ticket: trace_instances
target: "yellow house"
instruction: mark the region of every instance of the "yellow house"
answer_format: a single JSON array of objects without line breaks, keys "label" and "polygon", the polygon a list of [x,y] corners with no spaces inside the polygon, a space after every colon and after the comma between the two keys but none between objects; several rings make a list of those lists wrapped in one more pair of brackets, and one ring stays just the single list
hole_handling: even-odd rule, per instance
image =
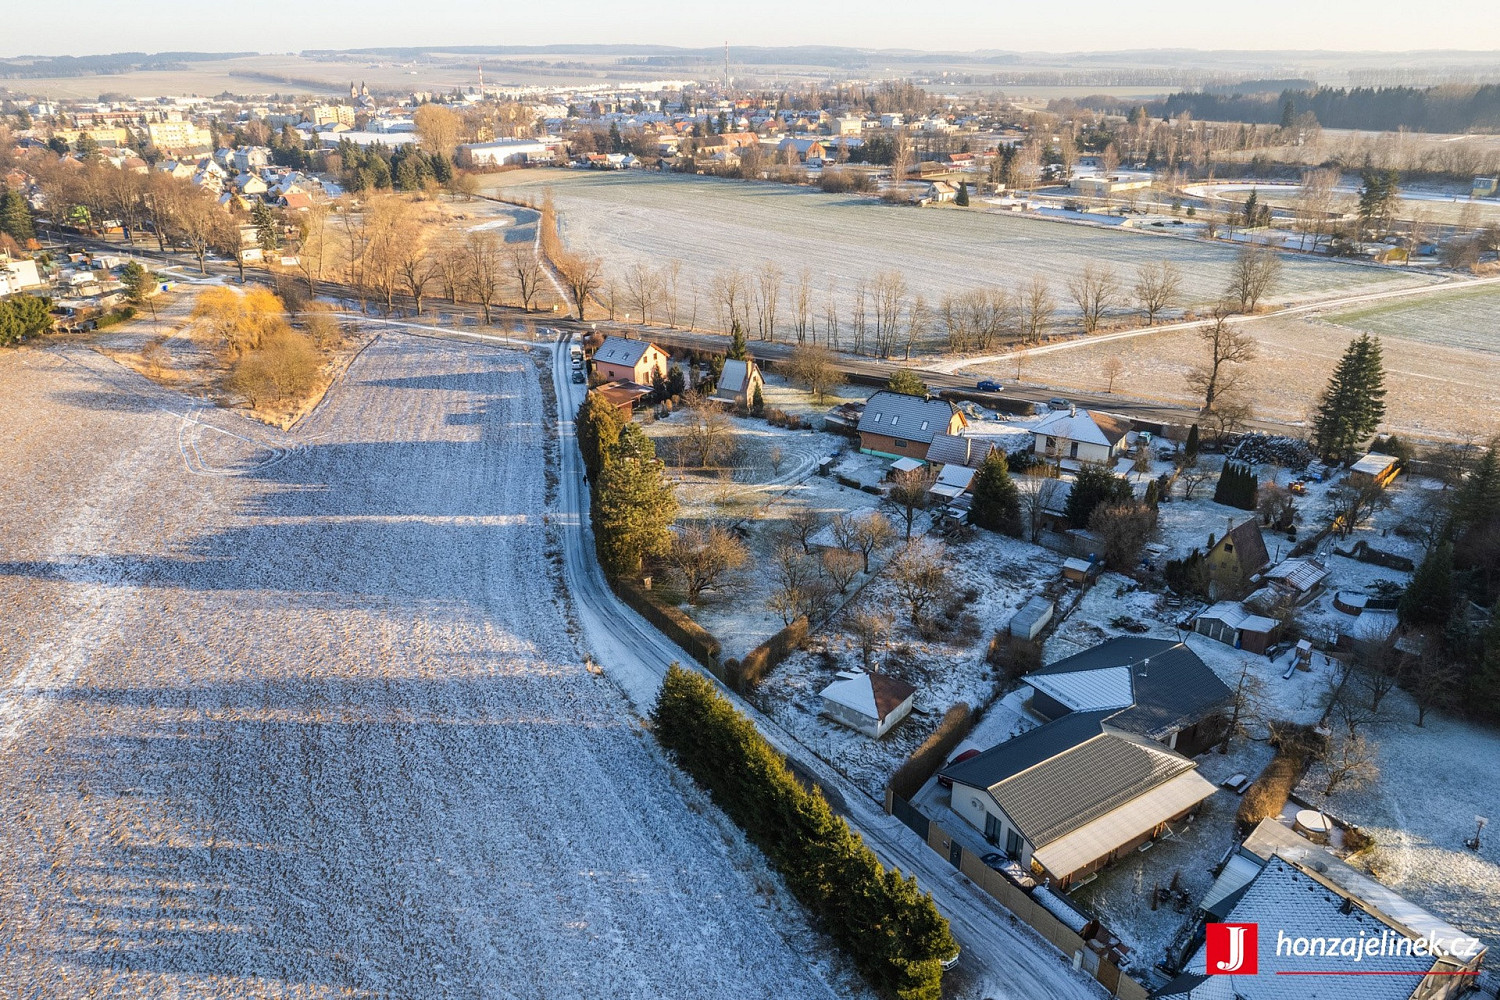
[{"label": "yellow house", "polygon": [[163,152],[211,147],[212,137],[209,131],[184,121],[149,122],[146,127],[150,143]]},{"label": "yellow house", "polygon": [[1250,578],[1266,566],[1270,560],[1259,524],[1252,518],[1234,527],[1210,549],[1206,557],[1210,579],[1210,598],[1217,601],[1240,597],[1250,589]]}]

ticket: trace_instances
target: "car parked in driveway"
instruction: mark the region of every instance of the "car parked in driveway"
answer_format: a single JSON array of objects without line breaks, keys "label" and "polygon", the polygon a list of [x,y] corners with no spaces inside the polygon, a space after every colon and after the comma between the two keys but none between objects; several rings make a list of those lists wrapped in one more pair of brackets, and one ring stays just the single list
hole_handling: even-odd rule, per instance
[{"label": "car parked in driveway", "polygon": [[576,384],[582,384],[586,382],[586,376],[583,370],[581,369],[575,369],[572,374],[572,382]]},{"label": "car parked in driveway", "polygon": [[987,379],[977,382],[976,387],[977,391],[992,392],[999,392],[1001,388],[1000,382],[993,380]]},{"label": "car parked in driveway", "polygon": [[[973,758],[982,752],[976,748],[972,748],[956,756],[948,765],[950,767]],[[953,784],[951,779],[944,776],[939,776],[938,783],[940,787],[951,789]]]}]

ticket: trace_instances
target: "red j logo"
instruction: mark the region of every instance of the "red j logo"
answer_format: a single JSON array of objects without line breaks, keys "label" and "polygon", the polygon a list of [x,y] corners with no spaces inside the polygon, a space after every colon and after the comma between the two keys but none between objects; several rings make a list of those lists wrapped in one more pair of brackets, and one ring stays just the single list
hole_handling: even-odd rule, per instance
[{"label": "red j logo", "polygon": [[1209,923],[1206,927],[1206,974],[1211,975],[1229,974],[1242,975],[1256,975],[1258,967],[1257,925],[1253,923],[1237,924]]}]

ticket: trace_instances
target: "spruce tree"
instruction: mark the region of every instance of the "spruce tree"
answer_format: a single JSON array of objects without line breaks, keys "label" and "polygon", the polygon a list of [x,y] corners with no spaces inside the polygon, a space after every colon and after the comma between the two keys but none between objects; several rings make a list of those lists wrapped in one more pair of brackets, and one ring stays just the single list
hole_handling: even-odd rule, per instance
[{"label": "spruce tree", "polygon": [[727,359],[746,361],[749,357],[745,332],[737,318],[732,321],[731,330],[731,342],[726,354]]},{"label": "spruce tree", "polygon": [[1184,448],[1184,456],[1190,461],[1195,460],[1200,451],[1200,432],[1199,425],[1195,423],[1190,427]]},{"label": "spruce tree", "polygon": [[1320,400],[1314,422],[1315,447],[1326,459],[1337,461],[1346,460],[1372,435],[1385,415],[1385,387],[1380,341],[1363,333],[1351,342],[1338,364]]},{"label": "spruce tree", "polygon": [[916,396],[926,396],[928,392],[928,386],[913,370],[905,368],[897,368],[888,378],[887,387],[889,391]]},{"label": "spruce tree", "polygon": [[590,391],[574,423],[580,451],[589,477],[594,479],[602,469],[608,452],[617,444],[626,421],[617,406],[607,400],[598,391]]},{"label": "spruce tree", "polygon": [[671,539],[670,526],[677,515],[677,502],[658,460],[632,458],[608,462],[596,480],[593,495],[595,543],[601,566],[611,578],[635,574],[641,570],[644,559],[664,552]]},{"label": "spruce tree", "polygon": [[1410,628],[1442,628],[1448,621],[1454,608],[1453,551],[1451,543],[1445,540],[1431,550],[1416,571],[1398,605],[1398,618],[1401,625]]},{"label": "spruce tree", "polygon": [[1078,469],[1067,500],[1065,513],[1070,526],[1076,528],[1086,528],[1095,508],[1104,503],[1131,499],[1134,493],[1128,481],[1114,474],[1108,466],[1092,462],[1086,462]]},{"label": "spruce tree", "polygon": [[988,530],[1018,535],[1020,527],[1020,503],[1019,492],[1008,471],[1008,462],[1004,452],[997,449],[990,452],[974,477],[972,506],[969,515],[970,523]]},{"label": "spruce tree", "polygon": [[0,196],[0,231],[9,235],[22,247],[27,246],[28,242],[36,237],[34,222],[30,208],[24,197],[18,191],[7,189]]},{"label": "spruce tree", "polygon": [[962,207],[967,207],[970,203],[970,199],[968,187],[966,181],[961,181],[959,189],[955,197],[955,204]]}]

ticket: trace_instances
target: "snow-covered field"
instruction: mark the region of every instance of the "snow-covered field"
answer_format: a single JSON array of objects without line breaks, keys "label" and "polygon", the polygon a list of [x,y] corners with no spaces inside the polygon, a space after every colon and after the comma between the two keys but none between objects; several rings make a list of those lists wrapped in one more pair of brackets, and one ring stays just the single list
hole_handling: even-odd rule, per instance
[{"label": "snow-covered field", "polygon": [[1409,339],[1432,345],[1463,348],[1495,354],[1500,352],[1500,330],[1496,330],[1495,317],[1500,311],[1500,290],[1492,286],[1478,290],[1420,297],[1420,299],[1331,314],[1326,318],[1331,322],[1384,337]]},{"label": "snow-covered field", "polygon": [[[1388,335],[1382,341],[1386,372],[1387,416],[1383,426],[1399,434],[1426,439],[1455,439],[1471,434],[1480,439],[1500,431],[1500,355],[1495,353]],[[1024,359],[1024,380],[1059,388],[1098,392],[1106,390],[1106,359],[1119,357],[1122,371],[1115,379],[1113,391],[1125,397],[1189,405],[1202,404],[1186,382],[1188,373],[1206,354],[1197,331],[1175,331],[1078,346]],[[1326,321],[1269,317],[1242,326],[1256,341],[1259,355],[1242,373],[1257,416],[1291,422],[1306,421],[1338,360],[1358,331]],[[974,368],[975,373],[1015,378],[1015,361],[1002,361]]]},{"label": "snow-covered field", "polygon": [[4,516],[0,528],[0,995],[8,997],[768,997],[859,993],[753,851],[657,751],[610,682],[585,668],[557,582],[544,467],[548,435],[536,367],[526,354],[383,334],[292,435],[220,411],[204,411],[79,347],[0,354]]},{"label": "snow-covered field", "polygon": [[[658,173],[537,170],[494,175],[507,192],[539,197],[543,188],[553,189],[565,241],[604,257],[621,274],[636,260],[655,266],[673,257],[697,274],[706,294],[706,280],[724,268],[752,273],[771,262],[792,282],[805,267],[812,273],[819,313],[830,280],[836,284],[846,318],[855,284],[888,269],[904,273],[909,290],[935,302],[947,294],[996,285],[1016,289],[1037,274],[1048,279],[1063,311],[1071,312],[1064,283],[1088,264],[1107,260],[1130,286],[1136,266],[1170,258],[1184,270],[1184,306],[1200,309],[1216,300],[1226,284],[1235,249],[1170,238],[1050,222],[1001,212],[988,213],[894,208],[863,196],[824,194],[807,188]],[[1359,289],[1407,287],[1427,278],[1316,258],[1288,257],[1274,300],[1323,298]],[[699,312],[711,316],[712,303],[704,297]]]}]

